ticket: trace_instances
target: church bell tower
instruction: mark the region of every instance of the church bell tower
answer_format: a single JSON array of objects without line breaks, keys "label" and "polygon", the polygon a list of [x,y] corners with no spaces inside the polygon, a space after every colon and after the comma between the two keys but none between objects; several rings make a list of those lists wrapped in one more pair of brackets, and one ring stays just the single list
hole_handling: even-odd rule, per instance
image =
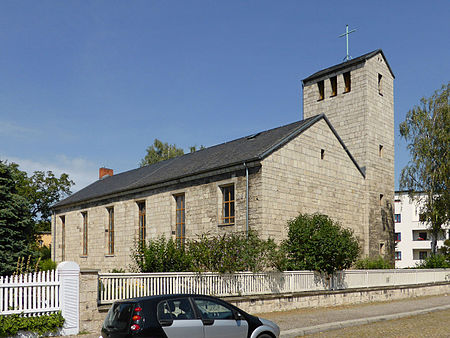
[{"label": "church bell tower", "polygon": [[361,209],[353,211],[357,213],[364,212],[366,223],[361,225],[364,238],[360,238],[363,254],[373,257],[380,255],[393,260],[394,244],[393,204],[394,200],[394,112],[393,85],[394,75],[382,50],[380,49],[317,72],[303,80],[303,114],[305,118],[324,113],[364,173],[364,179],[365,201],[361,201]]}]

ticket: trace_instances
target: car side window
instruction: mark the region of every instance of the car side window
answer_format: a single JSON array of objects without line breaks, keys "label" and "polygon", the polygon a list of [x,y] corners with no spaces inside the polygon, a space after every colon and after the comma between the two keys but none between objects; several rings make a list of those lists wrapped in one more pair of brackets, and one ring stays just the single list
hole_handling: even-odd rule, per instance
[{"label": "car side window", "polygon": [[158,320],[165,319],[179,320],[182,319],[195,319],[195,314],[192,308],[191,304],[187,298],[183,298],[181,299],[172,299],[164,301],[158,304],[157,314],[158,316]]},{"label": "car side window", "polygon": [[157,317],[159,321],[162,320],[172,320],[174,319],[172,313],[171,308],[170,310],[169,304],[165,301],[158,303],[157,312]]},{"label": "car side window", "polygon": [[194,299],[194,301],[201,313],[203,319],[235,319],[233,310],[219,303],[209,299]]}]

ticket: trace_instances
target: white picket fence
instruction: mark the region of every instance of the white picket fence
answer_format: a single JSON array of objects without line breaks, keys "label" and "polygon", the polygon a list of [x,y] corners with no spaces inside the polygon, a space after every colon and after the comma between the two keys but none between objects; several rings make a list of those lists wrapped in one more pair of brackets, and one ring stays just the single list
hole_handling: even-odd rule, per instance
[{"label": "white picket fence", "polygon": [[182,293],[205,294],[219,296],[229,296],[292,293],[297,292],[336,289],[346,289],[385,286],[407,285],[450,281],[450,269],[418,270],[395,270],[351,270],[339,272],[330,282],[311,271],[296,271],[265,273],[244,272],[232,274],[204,273],[193,273],[189,272],[179,273],[99,273],[99,304],[109,304],[117,300],[145,296],[164,294]]},{"label": "white picket fence", "polygon": [[37,316],[60,311],[65,320],[63,328],[59,331],[61,335],[76,335],[79,331],[79,279],[80,269],[77,263],[68,261],[59,264],[56,270],[12,276],[0,277],[0,315],[19,314],[25,316]]},{"label": "white picket fence", "polygon": [[0,277],[0,315],[15,314],[20,314],[36,316],[37,315],[55,312],[61,310],[59,293],[60,291],[60,284],[59,275],[55,270],[33,273],[12,276]]}]

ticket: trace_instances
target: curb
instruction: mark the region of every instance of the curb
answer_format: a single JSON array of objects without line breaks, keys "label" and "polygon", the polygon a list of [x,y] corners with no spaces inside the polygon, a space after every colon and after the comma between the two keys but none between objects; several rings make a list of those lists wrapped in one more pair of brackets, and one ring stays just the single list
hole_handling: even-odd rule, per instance
[{"label": "curb", "polygon": [[406,317],[424,314],[432,312],[450,309],[450,304],[447,305],[424,309],[407,312],[363,318],[347,320],[345,321],[335,322],[317,325],[308,327],[292,329],[283,331],[280,332],[280,338],[292,338],[309,334],[339,329],[354,326],[362,325],[381,321],[398,319]]}]

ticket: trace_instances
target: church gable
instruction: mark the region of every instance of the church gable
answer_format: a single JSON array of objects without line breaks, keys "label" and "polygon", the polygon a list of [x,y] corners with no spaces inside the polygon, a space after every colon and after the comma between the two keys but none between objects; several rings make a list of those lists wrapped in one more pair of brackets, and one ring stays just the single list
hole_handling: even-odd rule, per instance
[{"label": "church gable", "polygon": [[285,229],[287,221],[295,217],[300,213],[311,213],[320,212],[338,220],[345,226],[353,229],[360,240],[364,242],[366,235],[366,229],[360,225],[365,223],[364,217],[365,213],[362,201],[364,200],[364,177],[344,148],[342,141],[337,137],[325,118],[323,118],[262,161],[262,203],[264,212],[263,219],[264,229],[260,229],[265,235],[277,238],[285,236]]}]

